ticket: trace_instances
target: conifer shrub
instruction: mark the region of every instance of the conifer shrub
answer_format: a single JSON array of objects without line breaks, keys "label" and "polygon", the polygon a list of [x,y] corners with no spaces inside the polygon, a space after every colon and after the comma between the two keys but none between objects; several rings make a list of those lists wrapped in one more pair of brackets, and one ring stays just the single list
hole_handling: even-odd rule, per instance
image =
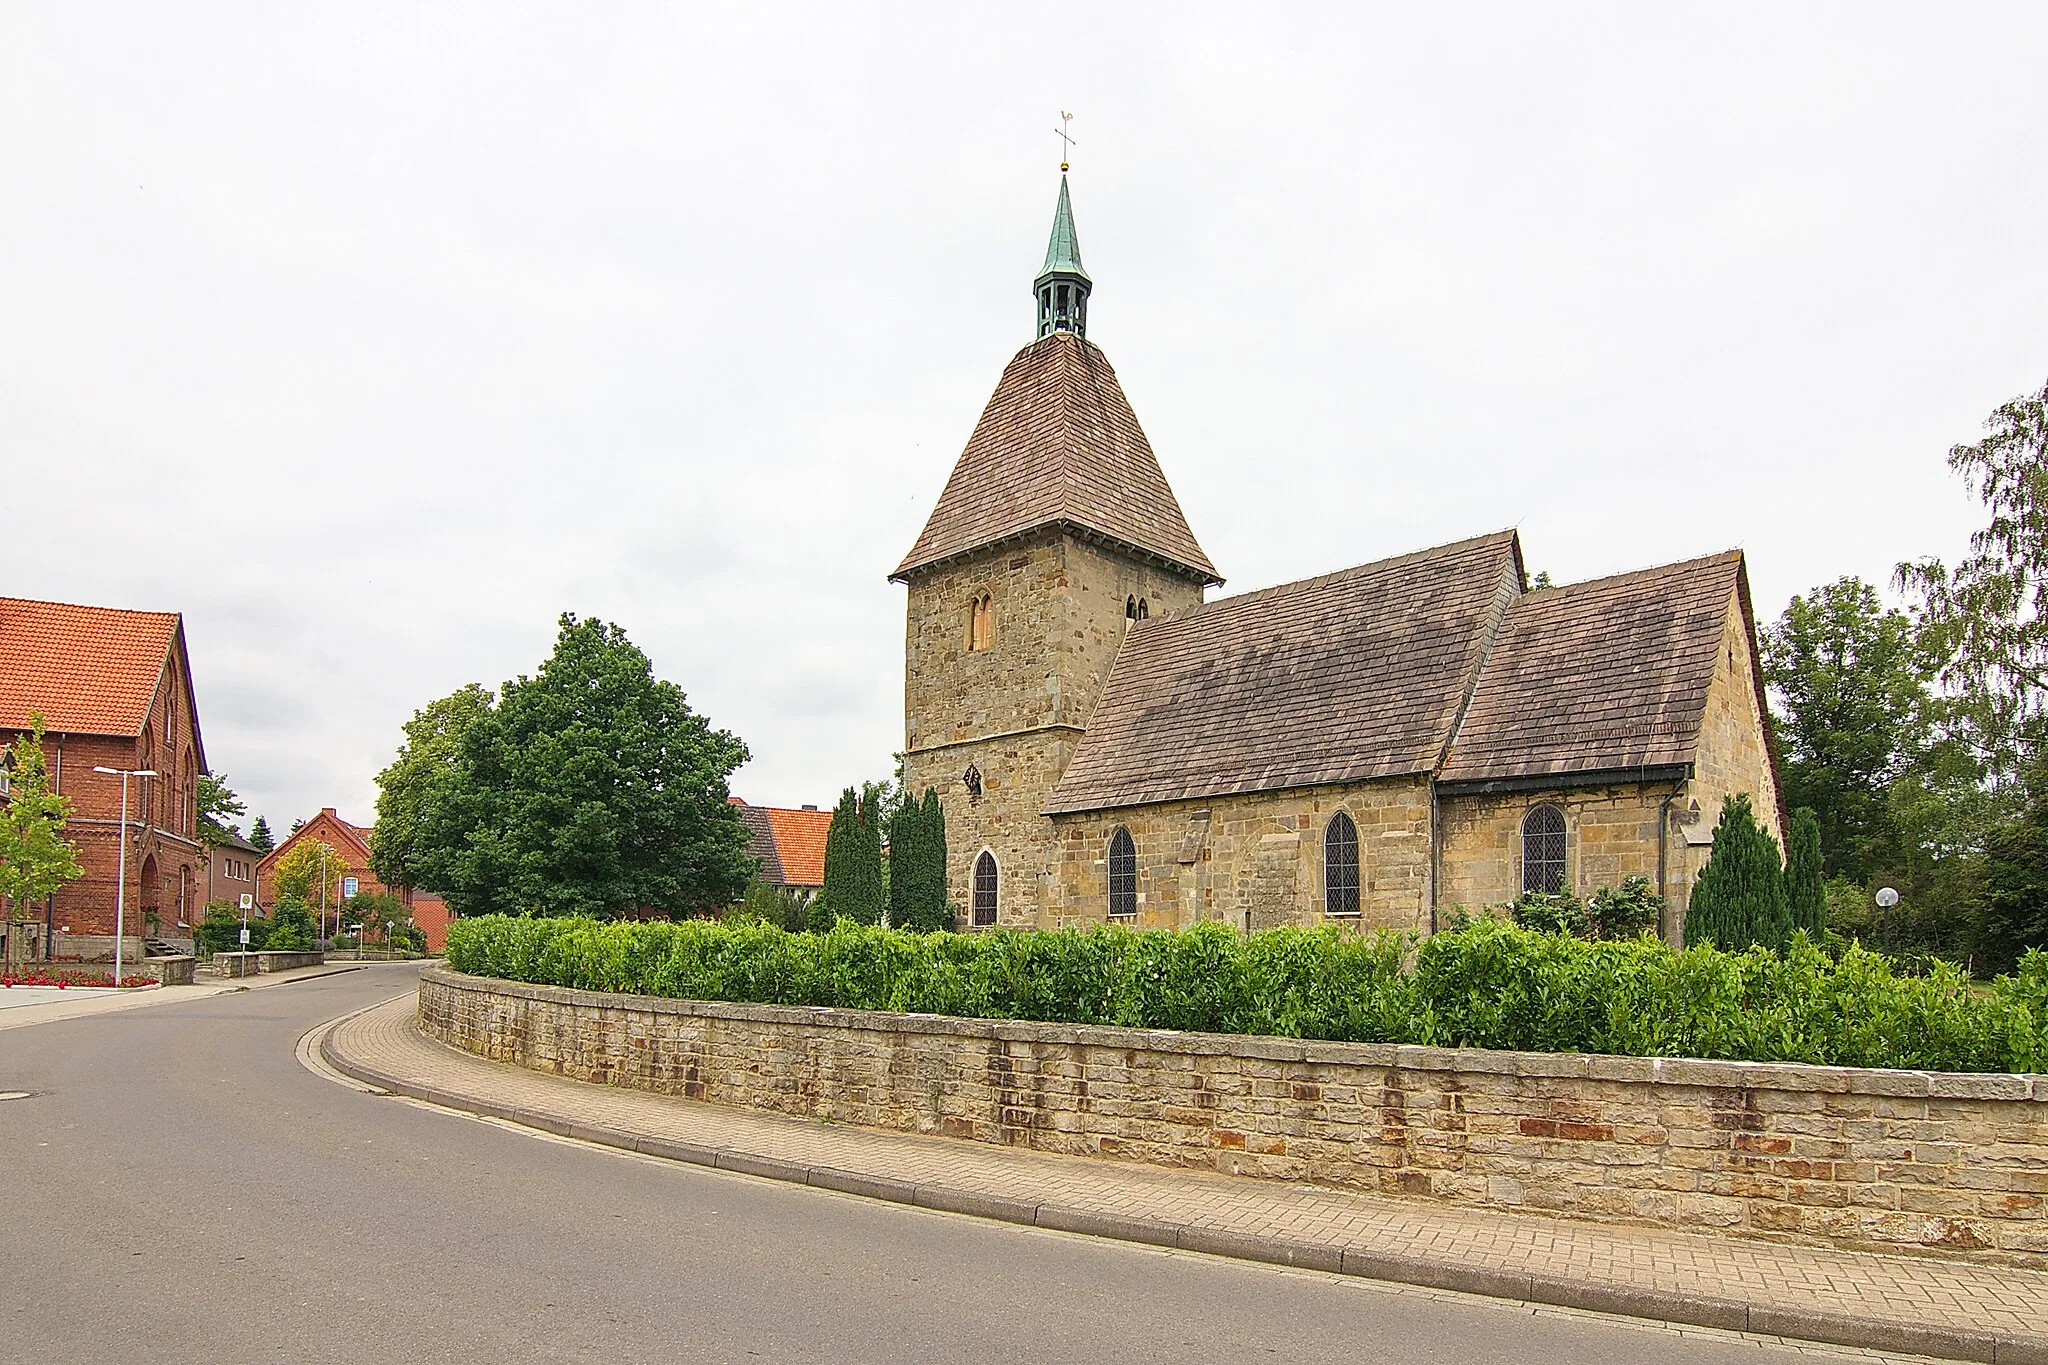
[{"label": "conifer shrub", "polygon": [[1686,946],[1707,945],[1738,951],[1757,945],[1776,950],[1790,942],[1793,925],[1785,884],[1783,862],[1776,840],[1758,825],[1748,794],[1742,793],[1727,798],[1717,823],[1708,863],[1693,886],[1683,931]]},{"label": "conifer shrub", "polygon": [[825,864],[825,895],[829,898],[832,914],[864,924],[880,924],[888,900],[881,863],[879,816],[874,800],[864,799],[854,788],[846,788],[836,806],[827,833]]},{"label": "conifer shrub", "polygon": [[1885,957],[1852,945],[1832,959],[1799,934],[1784,951],[1674,948],[1651,936],[1596,942],[1484,918],[1430,937],[1289,928],[1242,934],[1213,922],[1174,932],[1105,926],[1083,929],[922,934],[838,920],[826,933],[789,933],[763,922],[602,922],[577,918],[481,916],[449,925],[448,964],[461,972],[519,981],[676,998],[924,1012],[961,1016],[1445,1046],[1738,1059],[1958,1071],[2048,1070],[2048,953],[2030,952],[2016,973],[1975,994],[1962,971],[1937,962],[1921,977],[1900,976]]},{"label": "conifer shrub", "polygon": [[907,800],[889,821],[890,905],[889,922],[892,926],[922,932],[953,927],[952,913],[946,899],[947,855],[943,813],[936,790],[928,787],[922,799]]},{"label": "conifer shrub", "polygon": [[1793,812],[1788,833],[1785,885],[1792,926],[1816,942],[1821,941],[1828,926],[1828,893],[1823,869],[1820,825],[1817,813],[1812,808],[1802,807]]}]

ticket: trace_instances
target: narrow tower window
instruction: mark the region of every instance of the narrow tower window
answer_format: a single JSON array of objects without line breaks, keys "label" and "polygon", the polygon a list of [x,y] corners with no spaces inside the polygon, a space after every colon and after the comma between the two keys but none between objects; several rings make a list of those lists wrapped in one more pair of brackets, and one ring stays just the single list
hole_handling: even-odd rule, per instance
[{"label": "narrow tower window", "polygon": [[1149,607],[1146,599],[1140,598],[1137,603],[1136,618],[1141,621],[1149,618]]},{"label": "narrow tower window", "polygon": [[1137,868],[1134,842],[1126,827],[1119,827],[1112,835],[1108,849],[1108,913],[1112,916],[1135,916],[1137,909]]},{"label": "narrow tower window", "polygon": [[1137,601],[1135,596],[1127,596],[1126,605],[1126,616],[1127,620],[1136,620],[1138,615],[1137,610]]},{"label": "narrow tower window", "polygon": [[1360,906],[1360,871],[1359,844],[1355,824],[1347,814],[1339,812],[1330,819],[1325,832],[1325,913],[1334,916],[1358,915]]},{"label": "narrow tower window", "polygon": [[991,594],[984,593],[977,596],[970,605],[970,613],[968,647],[969,651],[982,651],[991,648],[993,643],[993,604]]},{"label": "narrow tower window", "polygon": [[1563,813],[1556,805],[1544,804],[1535,807],[1526,816],[1522,825],[1523,862],[1522,891],[1553,895],[1560,894],[1566,887],[1566,825]]},{"label": "narrow tower window", "polygon": [[998,895],[998,868],[992,852],[985,849],[979,855],[973,868],[972,921],[974,927],[988,927],[996,924]]}]

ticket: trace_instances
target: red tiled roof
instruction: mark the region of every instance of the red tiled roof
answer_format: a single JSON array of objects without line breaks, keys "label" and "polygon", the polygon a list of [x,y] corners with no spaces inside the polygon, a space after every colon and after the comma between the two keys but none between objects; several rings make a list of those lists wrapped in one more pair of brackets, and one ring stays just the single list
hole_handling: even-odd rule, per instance
[{"label": "red tiled roof", "polygon": [[777,808],[767,808],[785,884],[795,886],[823,886],[826,838],[832,816],[830,811]]},{"label": "red tiled roof", "polygon": [[140,734],[181,624],[178,613],[135,611],[0,597],[0,727],[27,729],[30,712],[39,712],[50,732],[131,736]]}]

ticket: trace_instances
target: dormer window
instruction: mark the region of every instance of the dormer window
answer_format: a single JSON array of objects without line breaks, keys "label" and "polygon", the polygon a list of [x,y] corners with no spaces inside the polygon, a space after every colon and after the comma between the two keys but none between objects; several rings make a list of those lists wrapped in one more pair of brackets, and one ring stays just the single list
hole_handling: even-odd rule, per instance
[{"label": "dormer window", "polygon": [[993,621],[993,603],[991,594],[983,593],[974,598],[970,605],[968,632],[968,650],[972,653],[992,649],[994,632]]}]

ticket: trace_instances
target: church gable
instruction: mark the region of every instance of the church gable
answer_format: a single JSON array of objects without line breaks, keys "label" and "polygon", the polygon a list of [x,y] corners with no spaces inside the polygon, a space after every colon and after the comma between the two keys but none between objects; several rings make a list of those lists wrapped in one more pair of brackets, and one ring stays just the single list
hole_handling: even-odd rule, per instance
[{"label": "church gable", "polygon": [[1520,549],[1514,532],[1504,532],[1237,597],[1132,627],[1073,759],[1047,807],[1048,814],[1372,779],[1435,770],[1500,616],[1522,581]]},{"label": "church gable", "polygon": [[1062,527],[1165,564],[1206,584],[1222,581],[1195,538],[1109,362],[1100,349],[1073,332],[1054,332],[1019,351],[1006,369],[919,538],[891,576],[900,579],[963,554],[1043,528]]},{"label": "church gable", "polygon": [[1522,595],[1507,615],[1439,779],[1448,784],[1665,768],[1693,763],[1707,701],[1742,571],[1740,552],[1730,553]]}]

